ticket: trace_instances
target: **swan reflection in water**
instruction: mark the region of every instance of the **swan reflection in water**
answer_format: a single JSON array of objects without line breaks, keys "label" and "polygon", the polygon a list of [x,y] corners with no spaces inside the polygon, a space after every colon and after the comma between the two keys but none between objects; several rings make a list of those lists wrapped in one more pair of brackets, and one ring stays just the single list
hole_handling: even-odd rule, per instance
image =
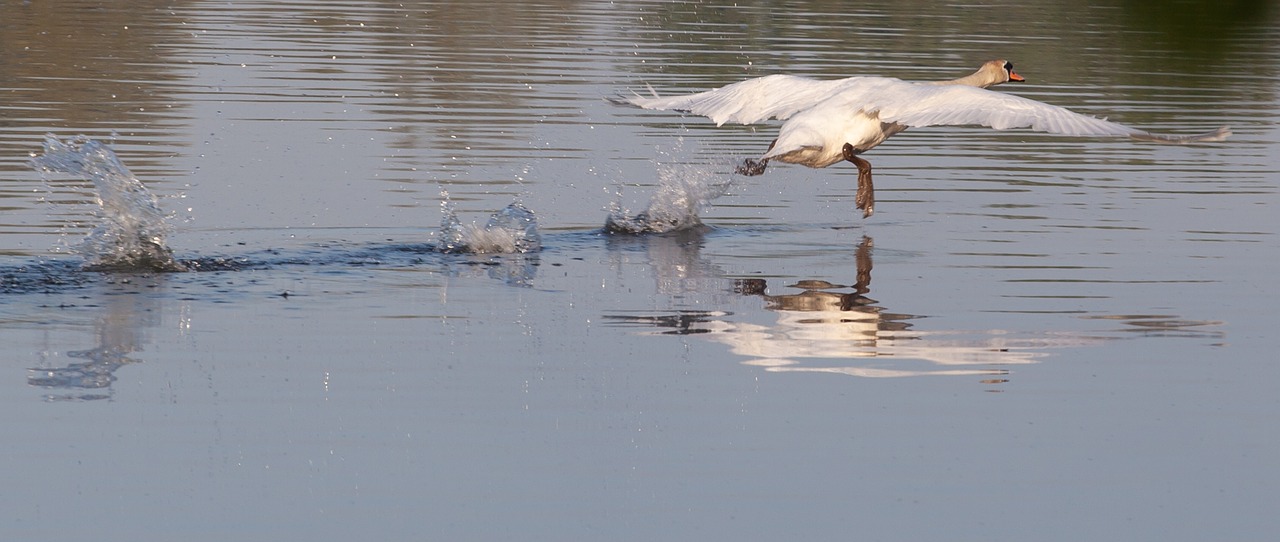
[{"label": "swan reflection in water", "polygon": [[1102,342],[1102,338],[1068,334],[1039,333],[1031,335],[999,330],[961,331],[929,331],[914,329],[913,320],[919,316],[889,311],[870,296],[873,240],[865,236],[857,246],[855,282],[847,286],[816,280],[803,280],[786,285],[782,293],[771,293],[772,287],[763,279],[739,279],[733,282],[735,294],[763,298],[765,307],[775,318],[771,324],[752,323],[748,316],[719,311],[682,311],[646,315],[634,314],[606,316],[617,324],[654,326],[666,329],[658,334],[696,334],[728,345],[733,353],[748,358],[743,364],[762,367],[771,372],[823,372],[875,378],[932,375],[973,375],[993,377],[992,383],[1008,373],[1008,366],[1031,364],[1048,355],[1045,348],[1088,345]]},{"label": "swan reflection in water", "polygon": [[[735,282],[735,291],[765,299],[765,308],[776,314],[776,323],[767,326],[740,322],[728,324],[716,338],[729,345],[734,353],[751,357],[745,364],[765,367],[774,372],[797,371],[834,373],[865,377],[895,377],[929,375],[979,375],[998,376],[1007,374],[1006,366],[1032,363],[1048,354],[1037,350],[1050,345],[1049,340],[1010,336],[998,331],[958,332],[936,332],[915,330],[911,321],[918,316],[888,311],[867,295],[870,291],[873,240],[865,236],[856,249],[857,270],[855,283],[848,287],[815,280],[804,280],[788,285],[784,293],[770,294],[765,279],[745,279]],[[859,364],[830,365],[830,360],[859,359]],[[806,364],[805,360],[827,360],[823,367]]]}]

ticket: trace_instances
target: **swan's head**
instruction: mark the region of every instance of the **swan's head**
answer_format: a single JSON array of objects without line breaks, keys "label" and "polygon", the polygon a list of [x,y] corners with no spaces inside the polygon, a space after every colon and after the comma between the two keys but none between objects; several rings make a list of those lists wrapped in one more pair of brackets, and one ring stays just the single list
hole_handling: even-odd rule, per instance
[{"label": "swan's head", "polygon": [[981,79],[984,84],[980,85],[983,88],[1007,82],[1022,82],[1026,80],[1016,73],[1011,62],[1002,59],[985,62],[974,75]]}]

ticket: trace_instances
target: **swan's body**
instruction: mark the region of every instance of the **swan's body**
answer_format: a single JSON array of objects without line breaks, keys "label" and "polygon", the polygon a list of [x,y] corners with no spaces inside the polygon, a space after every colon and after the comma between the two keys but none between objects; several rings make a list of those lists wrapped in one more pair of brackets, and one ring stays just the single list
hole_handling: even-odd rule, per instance
[{"label": "swan's body", "polygon": [[836,80],[821,80],[789,75],[773,75],[751,79],[702,93],[672,97],[630,97],[618,101],[647,109],[684,111],[709,117],[718,125],[731,123],[750,124],[770,119],[784,120],[776,140],[758,160],[748,160],[737,172],[749,175],[761,174],[771,159],[820,169],[847,159],[859,167],[858,208],[864,210],[864,217],[873,214],[874,197],[869,162],[857,156],[907,128],[940,125],[981,125],[1001,130],[1028,127],[1038,131],[1077,136],[1120,136],[1147,141],[1185,143],[1223,140],[1232,133],[1225,127],[1211,133],[1186,136],[1158,135],[1025,98],[986,90],[991,85],[1025,80],[1014,72],[1011,62],[994,59],[966,78],[919,84],[886,77],[854,77]]}]

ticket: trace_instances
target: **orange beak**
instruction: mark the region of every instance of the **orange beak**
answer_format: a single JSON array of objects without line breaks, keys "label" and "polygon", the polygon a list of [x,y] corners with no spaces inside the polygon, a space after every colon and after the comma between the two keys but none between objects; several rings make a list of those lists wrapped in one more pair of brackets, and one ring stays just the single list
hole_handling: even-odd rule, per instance
[{"label": "orange beak", "polygon": [[1012,71],[1009,71],[1009,80],[1013,82],[1024,82],[1025,80],[1023,77]]}]

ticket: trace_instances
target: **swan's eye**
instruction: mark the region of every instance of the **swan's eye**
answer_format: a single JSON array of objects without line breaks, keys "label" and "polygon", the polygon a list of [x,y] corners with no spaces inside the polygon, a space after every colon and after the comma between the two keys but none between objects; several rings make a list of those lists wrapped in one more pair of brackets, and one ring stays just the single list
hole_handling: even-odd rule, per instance
[{"label": "swan's eye", "polygon": [[1012,73],[1014,70],[1014,68],[1011,62],[1006,62],[1004,65],[1004,69],[1007,71]]}]

